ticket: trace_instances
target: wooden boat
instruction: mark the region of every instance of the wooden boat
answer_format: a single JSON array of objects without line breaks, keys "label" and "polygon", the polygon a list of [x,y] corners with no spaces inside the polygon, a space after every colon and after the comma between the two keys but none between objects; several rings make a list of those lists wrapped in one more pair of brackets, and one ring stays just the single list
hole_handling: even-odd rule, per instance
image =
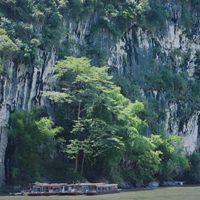
[{"label": "wooden boat", "polygon": [[25,193],[29,196],[42,196],[59,195],[81,195],[83,194],[82,189],[79,184],[75,184],[59,183],[54,183],[50,184],[44,183],[35,183],[31,188],[31,192]]},{"label": "wooden boat", "polygon": [[118,189],[118,185],[116,184],[109,184],[99,183],[95,183],[97,184],[92,184],[85,193],[87,195],[99,195],[106,194],[119,193],[120,191],[120,189]]},{"label": "wooden boat", "polygon": [[63,192],[61,192],[57,195],[81,195],[85,193],[83,191],[84,187],[85,186],[89,184],[87,183],[80,183],[78,184],[70,184],[66,186],[65,187],[65,191]]},{"label": "wooden boat", "polygon": [[30,192],[26,193],[29,196],[41,196],[60,195],[84,195],[82,194],[89,195],[97,195],[104,194],[117,193],[121,191],[118,188],[117,184],[94,183],[79,183],[75,184],[59,183],[48,184],[46,183],[35,183],[37,184],[33,184],[33,185]]},{"label": "wooden boat", "polygon": [[55,183],[51,184],[43,183],[35,183],[37,184],[33,184],[30,192],[25,193],[26,195],[31,196],[44,196],[57,195],[61,192],[64,191],[65,186],[69,185],[66,183]]}]

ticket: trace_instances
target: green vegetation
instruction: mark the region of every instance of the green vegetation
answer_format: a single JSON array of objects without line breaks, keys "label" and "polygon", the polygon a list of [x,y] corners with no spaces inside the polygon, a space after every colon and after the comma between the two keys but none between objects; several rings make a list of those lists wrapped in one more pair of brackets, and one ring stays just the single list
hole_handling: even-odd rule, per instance
[{"label": "green vegetation", "polygon": [[119,74],[114,74],[112,79],[115,84],[121,88],[121,92],[122,94],[133,102],[135,102],[137,100],[143,102],[144,102],[144,95],[143,97],[139,86],[135,84],[134,80],[134,76],[129,75],[131,76],[124,77],[123,75]]},{"label": "green vegetation", "polygon": [[17,45],[13,43],[13,42],[8,36],[5,30],[1,29],[0,30],[0,58],[5,59],[9,57],[7,56],[11,56],[9,55],[17,51]]},{"label": "green vegetation", "polygon": [[156,175],[157,179],[161,181],[162,182],[166,180],[173,180],[173,178],[182,173],[188,168],[188,161],[186,157],[182,156],[184,152],[183,146],[182,148],[180,145],[180,138],[176,135],[165,135],[167,134],[160,136],[155,136],[152,138],[155,142],[157,146],[157,147],[162,153],[161,160],[162,158],[162,160],[159,166],[159,170],[157,174]]},{"label": "green vegetation", "polygon": [[[199,174],[194,173],[196,163],[200,163],[198,154],[186,159],[179,139],[175,136],[161,134],[162,128],[158,127],[158,121],[166,119],[165,107],[161,103],[154,99],[144,102],[139,86],[135,85],[134,78],[129,75],[125,78],[115,75],[114,79],[108,74],[109,70],[107,67],[92,67],[89,60],[80,56],[88,56],[98,60],[97,65],[104,66],[106,57],[99,42],[94,45],[91,38],[95,37],[99,30],[105,31],[115,39],[120,36],[132,25],[150,30],[164,29],[166,20],[171,17],[165,3],[157,0],[153,1],[145,0],[128,1],[120,0],[18,0],[0,0],[0,65],[7,60],[12,60],[17,64],[22,63],[30,67],[37,65],[37,55],[39,50],[49,50],[55,47],[59,60],[67,56],[78,56],[82,58],[68,57],[64,60],[58,61],[54,68],[57,80],[57,84],[62,90],[43,93],[62,107],[55,106],[55,125],[63,128],[53,128],[53,123],[47,118],[40,118],[38,113],[18,111],[11,116],[12,128],[9,133],[10,168],[11,178],[14,183],[31,182],[42,179],[50,174],[49,181],[66,180],[66,171],[69,181],[86,178],[93,181],[104,176],[113,181],[126,181],[133,184],[140,182],[146,183],[152,180],[170,180],[187,170],[189,160],[188,179],[196,183]],[[185,122],[193,110],[200,107],[199,80],[199,52],[196,53],[197,61],[195,76],[195,81],[188,81],[186,73],[172,72],[173,63],[176,59],[181,57],[183,69],[192,52],[183,53],[179,48],[172,51],[170,56],[169,68],[160,70],[160,63],[157,57],[164,58],[157,45],[153,51],[152,63],[157,67],[157,73],[151,74],[146,74],[144,90],[155,90],[164,94],[168,102],[178,102],[181,110],[181,123]],[[64,19],[67,14],[70,19],[89,18],[96,20],[90,20],[91,29],[84,48],[78,41],[68,38],[69,33],[66,29]],[[190,8],[199,9],[199,4],[197,0],[180,0],[183,10],[182,21],[188,33],[192,28],[195,22]],[[152,132],[152,136],[146,137],[140,134],[148,126]],[[0,68],[1,75],[8,75],[3,64]],[[185,109],[185,103],[187,99],[189,103]],[[57,170],[61,173],[56,175]],[[73,168],[74,172],[69,171]]]},{"label": "green vegetation", "polygon": [[[66,128],[63,135],[61,128],[52,129],[52,122],[44,117],[39,121],[37,112],[25,112],[19,111],[12,115],[12,128],[9,133],[11,154],[12,178],[13,182],[32,182],[47,176],[51,180],[57,180],[54,176],[55,170],[67,170],[70,166],[74,169],[73,173],[69,171],[69,182],[75,178],[83,179],[83,176],[90,180],[95,180],[103,176],[113,181],[120,181],[125,180],[132,184],[139,182],[146,183],[152,180],[171,180],[175,176],[180,174],[187,168],[188,164],[187,160],[180,145],[180,139],[175,136],[163,136],[153,135],[149,138],[139,134],[146,124],[135,114],[140,112],[144,109],[143,104],[137,101],[133,103],[122,95],[119,87],[113,84],[111,76],[107,74],[108,68],[104,67],[100,68],[95,67],[91,67],[89,60],[83,57],[81,58],[66,57],[66,59],[58,62],[54,68],[56,73],[55,76],[62,90],[60,91],[44,92],[52,101],[63,103],[62,110],[68,110],[67,114],[63,113],[61,117],[63,122],[59,124]],[[55,144],[60,155],[67,155],[70,160],[58,156],[50,157],[55,150]],[[55,159],[57,163],[61,162],[61,166],[56,169]],[[67,169],[60,169],[65,165]],[[74,167],[71,161],[75,160]],[[62,142],[59,145],[56,140]],[[46,174],[51,171],[51,175]],[[48,170],[45,169],[48,164]],[[79,172],[82,176],[78,175]]]},{"label": "green vegetation", "polygon": [[79,151],[82,151],[83,155],[83,159],[94,159],[94,157],[100,157],[108,165],[107,168],[110,169],[110,173],[112,174],[113,167],[108,166],[112,163],[112,166],[117,166],[124,150],[124,146],[127,138],[131,139],[130,136],[138,133],[142,126],[142,121],[135,116],[135,112],[141,110],[143,107],[141,103],[137,102],[133,104],[120,93],[120,88],[116,86],[110,81],[112,77],[111,77],[105,72],[106,68],[91,67],[89,59],[81,58],[77,59],[69,56],[66,60],[58,62],[54,69],[58,73],[56,76],[62,79],[61,83],[63,87],[61,92],[46,92],[45,95],[49,95],[51,100],[65,102],[72,104],[77,113],[71,133],[73,133],[75,138],[69,144],[66,152],[75,156],[75,172],[77,172],[78,156]]},{"label": "green vegetation", "polygon": [[[9,133],[11,151],[12,181],[32,182],[47,176],[50,181],[58,180],[54,175],[58,169],[61,175],[65,170],[68,175],[68,182],[77,179],[81,180],[85,178],[91,181],[97,181],[98,178],[105,177],[110,180],[115,181],[126,181],[131,184],[142,183],[146,184],[150,181],[155,180],[163,181],[170,180],[183,173],[188,167],[188,161],[184,152],[180,144],[180,138],[176,136],[161,134],[156,122],[159,116],[159,105],[152,101],[151,111],[144,110],[144,105],[136,100],[134,104],[121,93],[121,88],[115,85],[112,80],[112,76],[108,75],[108,68],[104,67],[99,68],[90,66],[90,60],[84,57],[80,58],[66,57],[65,60],[58,61],[54,68],[57,85],[61,86],[61,91],[43,92],[53,101],[62,103],[62,113],[58,107],[58,112],[55,116],[56,125],[64,127],[63,131],[61,128],[52,129],[52,122],[43,117],[39,122],[38,114],[33,111],[31,113],[19,111],[12,115],[12,129]],[[185,88],[184,75],[173,75],[168,71],[164,71],[156,79],[151,78],[155,81],[155,86],[159,85],[161,89],[178,92],[174,94],[180,95]],[[140,116],[148,122],[157,135],[151,135],[151,137],[142,136],[140,133],[147,124],[137,116]],[[125,87],[129,84],[125,82],[123,93],[128,94],[133,88]],[[135,88],[136,95],[140,96],[137,88]],[[54,152],[58,152],[53,157],[49,156]],[[55,164],[60,162],[60,166]],[[52,175],[47,175],[49,171]],[[61,143],[56,142],[58,139]],[[154,83],[151,79],[150,83]]]},{"label": "green vegetation", "polygon": [[[9,58],[15,57],[18,63],[23,63],[27,65],[34,63],[36,56],[35,57],[38,48],[44,48],[59,45],[58,41],[60,40],[62,35],[61,26],[62,15],[61,14],[66,7],[67,3],[65,0],[61,1],[57,0],[47,1],[43,0],[39,1],[35,0],[15,0],[11,1],[3,0],[0,3],[0,14],[1,22],[0,27],[6,31],[8,36],[3,36],[1,33],[2,42],[6,40],[2,38],[8,37],[10,38],[5,45],[4,43],[2,48],[6,50],[3,56],[0,57],[6,56],[6,51],[7,53],[10,48],[11,52],[17,49],[19,50],[15,55],[9,54]],[[8,59],[8,55],[6,58]],[[41,31],[38,30],[41,29]]]},{"label": "green vegetation", "polygon": [[39,121],[39,110],[34,110],[30,112],[20,111],[15,112],[11,117],[12,123],[12,129],[8,132],[8,136],[10,140],[9,151],[10,151],[11,173],[12,180],[16,184],[21,184],[31,182],[35,179],[39,179],[43,176],[47,176],[45,167],[43,166],[48,163],[52,153],[55,151],[55,147],[56,141],[51,139],[63,129],[59,127],[52,129],[53,122],[46,118],[41,118]]},{"label": "green vegetation", "polygon": [[149,23],[153,23],[151,24],[157,27],[161,27],[165,26],[166,21],[169,16],[169,14],[167,10],[166,11],[166,7],[165,4],[161,3],[158,1],[154,1],[151,9],[148,13],[148,17],[147,18]]},{"label": "green vegetation", "polygon": [[187,89],[187,81],[185,78],[185,73],[176,74],[172,74],[171,71],[167,70],[162,70],[161,72],[154,74],[148,74],[147,73],[146,78],[148,82],[148,89],[151,89],[149,88],[159,91],[163,91],[167,92],[166,95],[167,99],[170,101],[177,101],[177,99],[181,99],[186,93]]},{"label": "green vegetation", "polygon": [[[91,173],[87,175],[87,169],[84,175],[90,179],[94,180],[93,174],[97,173],[101,176],[105,176],[112,180],[117,181],[126,179],[134,184],[141,181],[145,183],[158,177],[170,171],[165,177],[167,180],[178,174],[173,174],[179,166],[180,170],[179,173],[187,168],[187,159],[183,156],[183,152],[180,147],[180,141],[178,137],[170,137],[166,139],[158,136],[152,136],[150,139],[139,134],[146,123],[135,115],[143,110],[143,104],[138,102],[133,103],[122,95],[119,87],[115,86],[111,80],[113,78],[107,74],[107,68],[104,67],[100,68],[90,66],[90,61],[85,58],[80,58],[66,57],[66,59],[58,62],[54,68],[58,80],[58,84],[62,87],[62,91],[45,92],[44,94],[56,102],[60,102],[67,106],[73,107],[73,114],[74,118],[70,118],[73,122],[70,132],[73,136],[71,140],[67,141],[67,145],[62,151],[67,153],[70,158],[75,160],[74,172],[78,173],[78,159],[82,158],[80,174],[83,174],[84,162]],[[160,169],[165,165],[170,169]],[[127,162],[129,163],[127,168]]]},{"label": "green vegetation", "polygon": [[186,180],[189,182],[195,183],[199,183],[200,167],[200,153],[198,152],[194,152],[189,158],[190,165],[188,170],[185,173]]},{"label": "green vegetation", "polygon": [[191,0],[192,6],[198,10],[200,10],[200,2],[197,0]]},{"label": "green vegetation", "polygon": [[[39,49],[43,49],[55,47],[57,50],[59,58],[64,58],[64,56],[73,56],[76,54],[71,40],[65,37],[69,34],[63,22],[63,18],[68,12],[69,18],[76,19],[78,20],[80,16],[87,19],[91,16],[95,15],[97,17],[95,21],[91,21],[91,30],[90,37],[95,35],[98,30],[102,29],[106,30],[115,37],[119,37],[128,27],[134,24],[139,27],[145,28],[146,27],[151,30],[155,28],[164,28],[166,20],[170,17],[165,3],[158,0],[154,1],[146,0],[129,1],[115,0],[108,1],[104,0],[96,1],[98,0],[49,0],[51,1],[43,0],[40,1],[36,0],[2,0],[0,3],[0,20],[1,18],[0,28],[3,29],[7,32],[7,36],[10,40],[3,47],[12,50],[12,52],[18,50],[15,54],[0,55],[2,59],[5,56],[11,58],[13,55],[18,63],[23,63],[27,65],[35,63],[36,54]],[[194,22],[190,8],[195,5],[197,10],[199,3],[194,0],[186,1],[180,0],[180,2],[183,6],[183,22],[188,30],[191,29]],[[84,48],[79,51],[80,56],[87,56],[91,55],[91,50],[96,50],[92,44],[88,43],[87,53]],[[101,51],[92,52],[100,61],[99,65],[102,66],[104,63],[105,54],[104,56]],[[38,41],[33,45],[32,41],[33,39]]]}]

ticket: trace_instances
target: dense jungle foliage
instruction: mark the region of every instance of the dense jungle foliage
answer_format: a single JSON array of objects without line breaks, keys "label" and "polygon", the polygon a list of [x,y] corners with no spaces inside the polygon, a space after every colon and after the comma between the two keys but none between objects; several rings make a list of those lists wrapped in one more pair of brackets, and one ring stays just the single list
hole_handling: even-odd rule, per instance
[{"label": "dense jungle foliage", "polygon": [[[157,100],[145,101],[140,92],[139,86],[133,85],[130,78],[128,80],[115,73],[112,78],[109,68],[101,67],[106,63],[104,54],[99,46],[89,46],[86,50],[74,41],[66,40],[67,31],[63,24],[63,19],[67,17],[76,19],[83,18],[87,19],[89,15],[96,14],[96,18],[92,23],[91,34],[95,34],[98,30],[104,28],[116,39],[122,35],[124,31],[134,24],[142,28],[154,29],[164,27],[166,19],[170,18],[169,11],[165,8],[166,1],[149,0],[27,0],[0,0],[0,49],[1,67],[0,72],[2,76],[7,76],[5,62],[11,58],[16,65],[23,64],[29,67],[38,65],[37,51],[55,48],[59,60],[54,68],[57,79],[57,85],[63,89],[59,92],[43,92],[52,102],[56,102],[55,109],[54,123],[43,116],[43,113],[37,110],[27,111],[16,111],[11,118],[11,129],[8,134],[9,138],[8,153],[10,162],[7,177],[7,183],[23,184],[36,181],[63,182],[71,182],[75,180],[87,180],[93,182],[98,181],[103,178],[118,182],[126,182],[133,185],[137,183],[146,183],[153,180],[163,181],[185,176],[189,182],[197,182],[199,177],[199,169],[196,165],[200,163],[199,152],[189,157],[181,146],[179,137],[165,133],[157,124],[160,119],[165,120],[166,114]],[[185,73],[172,73],[170,66],[165,66],[165,69],[146,75],[147,89],[153,89],[166,92],[167,99],[171,102],[184,99],[188,97],[188,93],[193,96],[190,109],[182,117],[183,122],[193,110],[200,107],[199,90],[199,69],[196,70],[195,81],[188,81]],[[182,21],[188,32],[195,22],[190,10],[191,8],[200,9],[200,4],[198,0],[178,0],[183,6],[183,17]],[[188,59],[189,54],[183,54],[180,49],[171,53],[171,64],[177,56],[184,60]],[[90,58],[95,55],[98,59],[98,67],[91,66],[90,61],[85,56]],[[151,127],[152,133],[148,138],[140,133],[147,127]],[[155,47],[155,56],[164,57]],[[79,49],[79,55],[74,54],[74,49]],[[159,65],[153,57],[152,64]],[[76,58],[70,56],[81,57]]]},{"label": "dense jungle foliage", "polygon": [[[44,92],[44,95],[49,97],[53,101],[62,103],[63,116],[62,117],[64,123],[70,122],[72,124],[64,124],[61,120],[58,125],[62,126],[65,125],[63,132],[60,127],[52,129],[52,122],[45,118],[36,121],[38,116],[33,113],[18,111],[12,115],[12,128],[9,133],[12,146],[10,146],[11,154],[12,178],[17,182],[30,181],[36,178],[38,179],[46,176],[51,179],[52,174],[47,175],[43,171],[49,162],[49,160],[59,159],[60,156],[55,147],[59,148],[60,153],[68,155],[68,159],[63,158],[62,161],[68,164],[68,168],[72,163],[67,159],[75,160],[73,176],[77,177],[79,171],[80,177],[85,176],[88,180],[95,181],[102,176],[114,181],[121,181],[125,178],[133,184],[137,182],[146,183],[151,180],[157,179],[161,181],[171,179],[188,168],[188,162],[180,143],[179,137],[175,135],[152,135],[148,138],[139,134],[142,128],[146,126],[146,122],[138,118],[136,114],[144,109],[143,104],[137,101],[133,103],[121,94],[120,87],[116,86],[112,81],[112,77],[106,72],[108,68],[102,67],[91,67],[90,62],[87,58],[83,58],[66,57],[66,59],[58,62],[54,68],[58,82],[63,90],[59,91]],[[67,167],[64,171],[59,171],[60,174],[67,171]],[[70,178],[63,175],[65,180]],[[56,146],[51,144],[52,142],[57,144]],[[54,154],[52,159],[50,157]]]},{"label": "dense jungle foliage", "polygon": [[[2,62],[7,58],[9,52],[15,52],[14,57],[18,63],[22,62],[28,65],[36,63],[37,65],[36,52],[37,47],[42,49],[54,46],[60,50],[59,56],[63,58],[66,54],[73,53],[69,51],[71,45],[79,45],[77,44],[72,44],[74,41],[64,41],[64,43],[58,43],[67,33],[62,23],[63,17],[65,17],[68,11],[71,18],[87,17],[93,13],[97,13],[98,16],[95,22],[92,22],[92,32],[94,32],[101,28],[105,28],[117,37],[121,35],[127,28],[135,23],[140,27],[157,28],[164,26],[166,20],[169,16],[169,12],[165,6],[166,1],[137,0],[135,1],[129,0],[125,1],[117,0],[99,0],[101,1],[93,0],[40,0],[1,0],[0,5],[0,26],[2,30],[0,41],[1,43],[1,50],[0,48]],[[188,29],[191,28],[194,23],[194,19],[190,12],[190,8],[200,9],[200,6],[198,0],[178,0],[184,5],[183,16],[185,25]],[[98,47],[92,47],[92,49],[88,49],[88,53],[102,54],[98,51]],[[104,56],[100,55],[98,56],[102,58]],[[13,55],[10,53],[9,57]]]}]

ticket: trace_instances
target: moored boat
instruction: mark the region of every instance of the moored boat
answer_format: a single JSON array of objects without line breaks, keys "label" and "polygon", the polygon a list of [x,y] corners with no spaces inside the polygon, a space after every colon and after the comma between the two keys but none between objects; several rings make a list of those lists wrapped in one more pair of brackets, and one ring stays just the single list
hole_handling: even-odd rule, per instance
[{"label": "moored boat", "polygon": [[105,194],[118,193],[121,191],[119,190],[117,184],[94,183],[79,183],[75,184],[59,183],[54,183],[50,184],[44,183],[36,183],[32,185],[31,190],[31,191],[26,193],[26,195],[31,196],[41,196],[60,195],[96,195]]},{"label": "moored boat", "polygon": [[25,193],[29,196],[44,196],[57,195],[61,192],[64,191],[65,186],[69,185],[66,183],[55,183],[51,184],[43,183],[37,183],[33,184],[30,190],[30,192]]},{"label": "moored boat", "polygon": [[89,184],[91,183],[78,183],[76,184],[70,184],[66,186],[65,187],[65,191],[63,192],[61,192],[57,195],[80,195],[85,194],[83,193],[87,190],[85,189],[88,185]]},{"label": "moored boat", "polygon": [[85,193],[87,195],[97,195],[106,194],[119,193],[120,191],[120,189],[118,189],[118,185],[116,184],[111,184],[99,183],[95,183],[91,185],[90,185],[88,189]]},{"label": "moored boat", "polygon": [[83,193],[80,187],[77,187],[76,184],[70,184],[66,186],[65,187],[64,191],[61,192],[57,195],[79,195],[83,194]]}]

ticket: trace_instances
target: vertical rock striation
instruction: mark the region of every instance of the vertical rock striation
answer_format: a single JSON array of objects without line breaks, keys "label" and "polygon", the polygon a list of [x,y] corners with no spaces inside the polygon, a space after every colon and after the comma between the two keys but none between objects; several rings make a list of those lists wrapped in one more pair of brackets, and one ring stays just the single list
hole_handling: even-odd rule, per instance
[{"label": "vertical rock striation", "polygon": [[[179,1],[175,0],[168,0],[166,4],[170,15],[167,20],[164,28],[159,27],[155,28],[150,27],[140,28],[137,24],[133,24],[119,37],[113,36],[108,29],[102,27],[94,31],[94,26],[97,22],[97,13],[89,14],[87,18],[71,19],[66,15],[63,21],[63,26],[66,30],[61,42],[66,41],[70,44],[68,51],[73,55],[78,56],[87,55],[92,61],[92,65],[97,65],[100,59],[105,60],[107,64],[111,66],[119,73],[125,76],[130,75],[134,75],[134,83],[140,86],[142,93],[147,100],[155,99],[161,103],[161,109],[166,111],[166,119],[158,121],[160,127],[164,127],[167,132],[179,135],[186,150],[191,154],[197,148],[199,137],[199,110],[193,110],[183,122],[182,117],[185,110],[189,105],[187,100],[177,100],[172,102],[167,99],[167,92],[164,90],[160,90],[150,87],[146,79],[146,75],[151,74],[156,74],[164,69],[168,69],[174,74],[187,73],[187,80],[194,81],[195,68],[197,67],[197,54],[200,50],[200,32],[199,13],[195,11],[193,13],[196,23],[192,30],[188,32],[182,22],[183,9]],[[6,62],[3,67],[8,72],[1,75],[0,90],[0,184],[3,184],[5,177],[5,152],[7,144],[7,129],[9,125],[10,115],[16,109],[22,109],[29,110],[36,106],[44,107],[48,113],[52,113],[53,109],[48,100],[41,95],[42,90],[51,90],[53,86],[52,70],[51,69],[57,60],[56,51],[53,47],[48,51],[38,49],[38,53],[37,57],[38,65],[26,65],[15,63],[11,61]]]},{"label": "vertical rock striation", "polygon": [[53,81],[52,74],[53,73],[52,68],[56,60],[56,53],[53,48],[48,52],[42,51],[38,52],[39,65],[35,66],[28,66],[17,64],[11,61],[5,63],[3,67],[7,71],[5,75],[1,76],[0,91],[0,103],[1,101],[0,110],[0,184],[3,184],[5,179],[5,153],[7,145],[7,130],[9,126],[10,114],[17,109],[29,110],[36,106],[45,107],[49,114],[53,108],[50,107],[49,102],[46,98],[42,97],[41,92],[44,90],[51,90]]},{"label": "vertical rock striation", "polygon": [[[196,19],[196,25],[193,27],[191,32],[187,32],[185,27],[181,23],[182,7],[177,2],[173,5],[171,1],[167,4],[170,16],[164,29],[142,29],[137,26],[133,26],[123,34],[119,41],[111,48],[111,55],[108,60],[109,65],[118,67],[118,73],[133,75],[135,83],[139,84],[147,100],[153,99],[164,102],[162,109],[166,111],[166,120],[158,122],[164,126],[168,133],[176,134],[180,136],[182,143],[189,154],[193,153],[197,148],[199,137],[199,110],[194,110],[189,114],[186,120],[182,121],[181,122],[182,114],[187,111],[189,105],[186,99],[180,100],[173,102],[167,100],[166,95],[166,91],[160,90],[156,90],[153,88],[149,88],[148,83],[144,77],[148,74],[155,74],[167,68],[171,70],[172,73],[176,74],[185,73],[187,76],[187,80],[194,81],[195,68],[197,67],[196,59],[197,61],[197,53],[200,49],[200,35],[199,33],[200,27],[198,19]],[[194,16],[198,17],[198,13],[194,12]],[[186,103],[180,104],[181,101]]]}]

